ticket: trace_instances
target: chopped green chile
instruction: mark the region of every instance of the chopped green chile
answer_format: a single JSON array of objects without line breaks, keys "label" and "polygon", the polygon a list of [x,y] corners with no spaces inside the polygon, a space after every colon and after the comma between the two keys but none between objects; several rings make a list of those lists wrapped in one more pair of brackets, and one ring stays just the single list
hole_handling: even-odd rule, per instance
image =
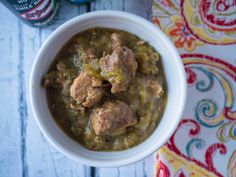
[{"label": "chopped green chile", "polygon": [[106,71],[101,72],[101,76],[105,79],[112,83],[114,82],[115,83],[122,83],[124,81],[125,77],[123,74],[122,70],[120,69],[112,69],[114,70]]},{"label": "chopped green chile", "polygon": [[101,78],[100,72],[101,72],[99,65],[99,60],[97,59],[92,60],[90,63],[83,64],[82,69],[91,75],[98,78]]},{"label": "chopped green chile", "polygon": [[[106,28],[93,28],[82,32],[76,35],[64,46],[56,57],[54,62],[42,81],[46,91],[48,103],[52,116],[63,131],[70,137],[90,150],[101,151],[116,151],[131,148],[141,143],[150,136],[157,126],[161,118],[165,108],[167,96],[167,89],[160,56],[157,51],[145,41],[134,35],[124,31]],[[124,102],[132,109],[137,120],[136,125],[127,126],[122,134],[112,135],[97,135],[94,130],[92,125],[91,116],[95,109],[99,108],[108,100],[118,100]],[[113,51],[115,46],[121,45],[127,47],[132,50],[138,65],[135,75],[131,82],[127,82],[128,84],[127,91],[111,94],[111,84],[109,87],[109,82],[124,83],[126,77],[120,68],[107,71],[102,71],[99,65],[99,60],[106,55],[110,55]],[[70,90],[73,81],[79,76],[82,71],[87,73],[92,77],[100,79],[104,84],[104,80],[108,86],[104,88],[104,93],[100,101],[96,104],[89,108],[84,107],[77,101],[71,97]],[[122,37],[118,41],[122,44],[113,44],[114,40],[110,39],[113,32]]]}]

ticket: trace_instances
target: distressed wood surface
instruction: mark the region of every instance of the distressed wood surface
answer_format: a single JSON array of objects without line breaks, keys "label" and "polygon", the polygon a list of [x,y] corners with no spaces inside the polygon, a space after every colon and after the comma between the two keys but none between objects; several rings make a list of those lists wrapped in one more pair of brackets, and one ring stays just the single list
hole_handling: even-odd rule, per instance
[{"label": "distressed wood surface", "polygon": [[30,70],[36,54],[44,40],[60,25],[67,20],[80,14],[90,11],[110,9],[127,11],[149,19],[151,18],[151,0],[97,0],[89,6],[77,6],[64,1],[61,2],[61,7],[57,18],[53,24],[45,28],[33,28],[26,25],[20,21],[0,3],[0,27],[1,31],[0,36],[0,52],[1,56],[0,63],[0,116],[1,120],[0,125],[0,177],[10,176],[11,177],[17,176],[28,177],[72,177],[76,176],[81,177],[134,177],[153,176],[152,160],[152,156],[146,159],[131,165],[117,168],[95,168],[83,165],[73,161],[67,158],[56,150],[52,145],[48,143],[39,130],[33,117],[29,106],[28,95],[28,86]]}]

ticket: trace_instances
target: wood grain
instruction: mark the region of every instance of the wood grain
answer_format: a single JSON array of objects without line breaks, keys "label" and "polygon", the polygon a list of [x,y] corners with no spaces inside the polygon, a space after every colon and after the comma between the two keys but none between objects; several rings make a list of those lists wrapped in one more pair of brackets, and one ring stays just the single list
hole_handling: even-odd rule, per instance
[{"label": "wood grain", "polygon": [[3,177],[7,176],[12,177],[16,176],[29,177],[72,177],[76,176],[83,177],[132,177],[153,176],[152,167],[147,165],[152,161],[152,156],[144,160],[128,166],[117,168],[94,168],[86,166],[70,160],[60,153],[50,144],[46,140],[40,131],[34,119],[29,105],[28,94],[28,87],[30,71],[32,66],[33,60],[38,50],[47,37],[61,24],[71,18],[88,11],[102,10],[109,9],[127,11],[144,17],[150,20],[151,16],[151,0],[98,0],[92,3],[90,7],[86,6],[77,6],[62,0],[61,7],[57,17],[53,24],[45,28],[33,28],[26,25],[20,21],[4,7],[0,3],[0,17],[1,21],[0,26],[1,31],[0,36],[0,51],[1,55],[0,66],[0,110],[1,114],[0,131],[0,176]]},{"label": "wood grain", "polygon": [[[4,23],[0,22],[1,25],[0,42],[0,52],[1,56],[0,63],[0,114],[1,121],[0,122],[0,176],[7,176],[5,175],[14,176],[16,173],[23,176],[22,168],[24,164],[22,156],[23,152],[23,139],[21,127],[24,114],[24,104],[21,100],[22,93],[20,87],[22,77],[21,76],[20,64],[22,60],[20,62],[19,45],[19,33],[18,35],[19,27],[18,20],[9,11],[4,8],[1,8],[0,13],[1,21],[4,20]],[[16,23],[12,23],[13,20]]]}]

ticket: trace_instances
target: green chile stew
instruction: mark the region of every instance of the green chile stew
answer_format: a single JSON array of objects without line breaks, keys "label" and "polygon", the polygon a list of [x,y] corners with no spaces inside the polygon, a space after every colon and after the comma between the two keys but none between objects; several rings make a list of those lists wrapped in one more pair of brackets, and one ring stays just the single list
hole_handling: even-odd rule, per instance
[{"label": "green chile stew", "polygon": [[121,150],[130,148],[142,142],[152,134],[161,118],[165,107],[167,95],[167,89],[161,61],[159,54],[146,42],[134,35],[124,31],[107,28],[93,28],[82,32],[74,36],[61,50],[57,56],[49,71],[43,80],[43,84],[46,89],[48,104],[52,115],[57,123],[66,134],[90,150],[105,151],[107,150],[112,151]]}]

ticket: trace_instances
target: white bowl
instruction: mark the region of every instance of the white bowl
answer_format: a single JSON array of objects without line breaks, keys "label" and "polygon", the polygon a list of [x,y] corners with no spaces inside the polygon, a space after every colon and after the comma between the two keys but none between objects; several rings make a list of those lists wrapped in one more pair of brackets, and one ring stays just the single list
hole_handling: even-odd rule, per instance
[{"label": "white bowl", "polygon": [[[63,24],[51,34],[41,47],[35,59],[32,70],[30,80],[30,100],[34,116],[41,130],[50,143],[54,145],[61,153],[72,159],[91,166],[102,167],[110,167],[121,166],[135,162],[144,158],[153,153],[167,141],[175,130],[180,120],[184,108],[186,96],[186,81],[184,68],[180,58],[176,49],[166,35],[159,29],[150,22],[138,16],[128,13],[117,11],[97,11],[84,14],[74,18]],[[107,27],[125,30],[147,41],[160,53],[166,78],[168,88],[167,95],[168,95],[167,104],[162,119],[153,133],[153,134],[142,143],[130,149],[121,151],[111,152],[100,152],[88,150],[67,136],[57,125],[49,111],[46,98],[45,89],[42,87],[41,82],[43,77],[47,72],[56,55],[65,43],[74,35],[82,31],[94,27]]]}]

